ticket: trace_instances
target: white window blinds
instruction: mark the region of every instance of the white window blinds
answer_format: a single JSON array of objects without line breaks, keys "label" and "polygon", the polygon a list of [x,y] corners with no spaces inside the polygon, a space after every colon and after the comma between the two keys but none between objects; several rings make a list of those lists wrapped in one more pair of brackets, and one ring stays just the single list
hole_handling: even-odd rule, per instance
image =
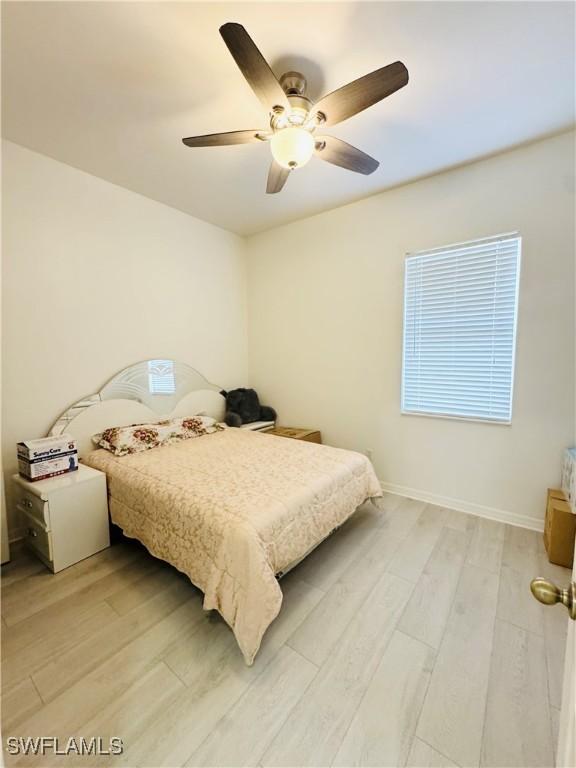
[{"label": "white window blinds", "polygon": [[402,388],[402,412],[486,420],[510,423],[511,417],[521,239],[516,233],[417,253],[406,258],[405,269],[404,340]]}]

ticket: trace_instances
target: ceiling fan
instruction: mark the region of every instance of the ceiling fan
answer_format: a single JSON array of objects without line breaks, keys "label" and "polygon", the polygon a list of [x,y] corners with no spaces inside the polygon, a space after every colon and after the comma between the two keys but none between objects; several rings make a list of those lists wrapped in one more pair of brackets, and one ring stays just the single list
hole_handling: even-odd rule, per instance
[{"label": "ceiling fan", "polygon": [[328,162],[367,176],[377,169],[379,162],[365,153],[338,138],[316,133],[318,129],[334,125],[362,111],[408,84],[408,72],[404,64],[398,61],[370,73],[332,92],[313,104],[306,95],[306,79],[300,72],[287,72],[277,80],[269,65],[243,26],[237,23],[226,23],[220,29],[220,34],[241,71],[269,114],[269,127],[264,129],[236,131],[184,138],[183,143],[190,147],[202,147],[264,142],[270,141],[272,157],[266,188],[267,193],[276,193],[281,191],[291,171],[306,164],[313,154]]}]

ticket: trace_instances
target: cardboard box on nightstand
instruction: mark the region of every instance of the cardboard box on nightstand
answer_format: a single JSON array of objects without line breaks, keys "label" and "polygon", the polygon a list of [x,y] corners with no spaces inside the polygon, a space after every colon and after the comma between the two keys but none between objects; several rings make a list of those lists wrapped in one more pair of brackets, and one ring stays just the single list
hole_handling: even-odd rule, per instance
[{"label": "cardboard box on nightstand", "polygon": [[575,538],[576,534],[576,515],[572,513],[570,505],[563,491],[558,489],[548,489],[548,494],[544,534],[544,543],[550,562],[559,565],[570,568],[573,566]]}]

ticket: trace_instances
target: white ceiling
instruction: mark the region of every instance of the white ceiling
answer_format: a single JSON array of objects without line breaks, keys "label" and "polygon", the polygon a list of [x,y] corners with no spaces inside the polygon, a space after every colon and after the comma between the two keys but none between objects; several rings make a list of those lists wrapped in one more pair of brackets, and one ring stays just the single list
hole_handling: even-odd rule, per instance
[{"label": "white ceiling", "polygon": [[[3,134],[6,138],[210,222],[245,235],[352,201],[395,185],[567,128],[574,122],[574,5],[570,2],[366,2],[346,3],[38,2],[2,2]],[[212,132],[265,127],[267,118],[219,36],[218,27],[226,21],[238,21],[245,26],[277,74],[293,68],[307,75],[313,99],[396,59],[404,61],[410,73],[410,84],[378,105],[329,130],[382,161],[377,172],[366,178],[315,159],[291,175],[283,192],[272,197],[264,193],[270,151],[266,144],[196,149],[183,147],[181,137]]]}]

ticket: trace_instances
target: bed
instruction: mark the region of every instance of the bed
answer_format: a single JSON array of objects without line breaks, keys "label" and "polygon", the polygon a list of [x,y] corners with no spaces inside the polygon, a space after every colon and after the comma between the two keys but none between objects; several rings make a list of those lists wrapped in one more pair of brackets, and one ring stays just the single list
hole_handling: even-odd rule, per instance
[{"label": "bed", "polygon": [[[102,397],[102,392],[81,402],[93,401],[93,406],[81,406],[70,419],[64,414],[54,428],[72,433],[79,441],[83,461],[107,474],[110,517],[128,536],[138,539],[154,555],[184,572],[204,594],[204,609],[216,609],[232,629],[247,664],[252,664],[266,630],[281,610],[282,596],[278,575],[291,568],[354,513],[364,501],[382,494],[370,461],[363,454],[241,429],[229,428],[130,455],[118,456],[101,448],[94,450],[89,436],[108,426],[151,420],[151,406],[142,399]],[[212,386],[173,393],[173,402],[161,401],[155,411],[157,421],[171,404],[171,413],[189,416],[191,407],[215,414],[223,405],[216,387]],[[152,386],[149,375],[142,385],[149,390]]]}]

